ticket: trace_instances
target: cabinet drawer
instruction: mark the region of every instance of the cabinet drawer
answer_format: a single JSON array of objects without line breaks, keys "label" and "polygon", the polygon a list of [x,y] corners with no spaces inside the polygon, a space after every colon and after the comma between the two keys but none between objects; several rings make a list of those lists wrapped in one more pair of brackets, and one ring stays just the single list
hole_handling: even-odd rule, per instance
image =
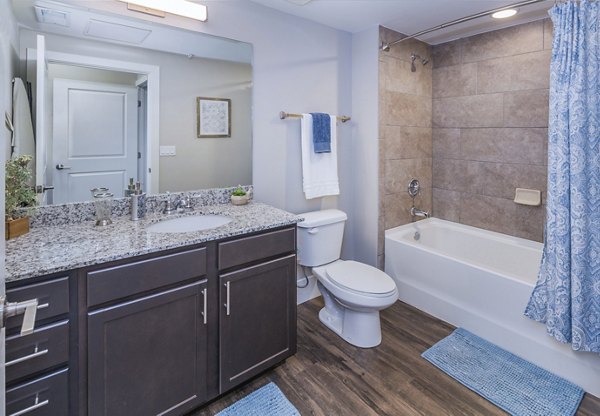
[{"label": "cabinet drawer", "polygon": [[63,321],[55,324],[38,328],[30,335],[24,336],[16,335],[6,338],[6,382],[10,383],[14,381],[59,365],[68,362],[69,325],[68,321]]},{"label": "cabinet drawer", "polygon": [[[68,276],[54,280],[25,286],[17,288],[7,289],[7,301],[14,302],[24,301],[32,299],[38,299],[38,308],[36,316],[36,323],[51,318],[69,313],[69,285]],[[22,323],[23,315],[12,317],[7,320],[7,330],[9,330],[20,327]]]},{"label": "cabinet drawer", "polygon": [[295,251],[295,228],[291,228],[243,238],[219,244],[218,257],[218,262],[219,270],[230,268],[254,261],[264,259],[283,254]]},{"label": "cabinet drawer", "polygon": [[179,282],[206,275],[206,247],[183,252],[95,271],[89,272],[87,293],[89,306],[99,305],[110,301],[148,291]]},{"label": "cabinet drawer", "polygon": [[68,415],[68,370],[66,369],[18,386],[10,389],[6,391],[6,416],[16,415],[49,416],[64,415]]}]

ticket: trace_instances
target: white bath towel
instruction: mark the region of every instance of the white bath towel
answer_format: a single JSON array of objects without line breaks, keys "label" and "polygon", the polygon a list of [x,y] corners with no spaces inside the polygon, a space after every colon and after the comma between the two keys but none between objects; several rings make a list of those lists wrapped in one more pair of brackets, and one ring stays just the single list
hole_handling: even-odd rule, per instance
[{"label": "white bath towel", "polygon": [[336,117],[330,115],[331,121],[331,153],[315,153],[313,142],[313,129],[312,116],[309,114],[303,114],[301,121],[301,140],[302,154],[303,188],[306,199],[310,199],[332,195],[339,195],[339,184],[337,166],[337,148],[336,125]]},{"label": "white bath towel", "polygon": [[[30,155],[35,158],[35,142],[31,115],[27,93],[23,81],[19,78],[15,78],[13,89],[13,122],[14,128],[13,141],[14,151],[12,157],[23,155]],[[35,159],[29,164],[32,169],[35,165]]]}]

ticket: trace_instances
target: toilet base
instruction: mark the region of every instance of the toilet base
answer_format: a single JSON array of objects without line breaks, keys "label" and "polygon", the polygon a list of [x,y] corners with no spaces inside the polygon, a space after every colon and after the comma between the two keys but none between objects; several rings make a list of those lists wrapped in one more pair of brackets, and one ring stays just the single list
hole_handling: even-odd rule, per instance
[{"label": "toilet base", "polygon": [[319,288],[323,296],[326,306],[319,311],[319,318],[322,323],[347,342],[355,346],[362,348],[370,348],[378,346],[382,341],[379,311],[355,311],[341,305],[319,282]]}]

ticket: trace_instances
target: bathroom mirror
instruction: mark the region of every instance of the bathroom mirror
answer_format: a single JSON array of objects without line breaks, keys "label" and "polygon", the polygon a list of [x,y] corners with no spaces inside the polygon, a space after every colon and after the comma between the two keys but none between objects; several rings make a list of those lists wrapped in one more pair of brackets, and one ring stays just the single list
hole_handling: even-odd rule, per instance
[{"label": "bathroom mirror", "polygon": [[36,0],[13,0],[14,13],[22,27],[19,38],[22,77],[31,83],[36,140],[41,136],[45,144],[42,158],[36,155],[37,174],[44,186],[55,188],[44,192],[41,202],[49,204],[91,200],[90,188],[108,187],[115,197],[123,196],[131,177],[150,193],[192,190],[252,184],[252,45],[241,42],[107,12],[89,9],[61,2]]}]

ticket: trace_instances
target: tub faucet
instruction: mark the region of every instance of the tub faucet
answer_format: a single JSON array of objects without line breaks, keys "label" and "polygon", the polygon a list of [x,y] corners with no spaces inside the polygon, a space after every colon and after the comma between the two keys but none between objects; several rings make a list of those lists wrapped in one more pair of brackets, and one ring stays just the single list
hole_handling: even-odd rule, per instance
[{"label": "tub faucet", "polygon": [[429,212],[418,209],[417,208],[413,206],[410,210],[410,213],[412,217],[416,217],[429,218],[430,216]]}]

